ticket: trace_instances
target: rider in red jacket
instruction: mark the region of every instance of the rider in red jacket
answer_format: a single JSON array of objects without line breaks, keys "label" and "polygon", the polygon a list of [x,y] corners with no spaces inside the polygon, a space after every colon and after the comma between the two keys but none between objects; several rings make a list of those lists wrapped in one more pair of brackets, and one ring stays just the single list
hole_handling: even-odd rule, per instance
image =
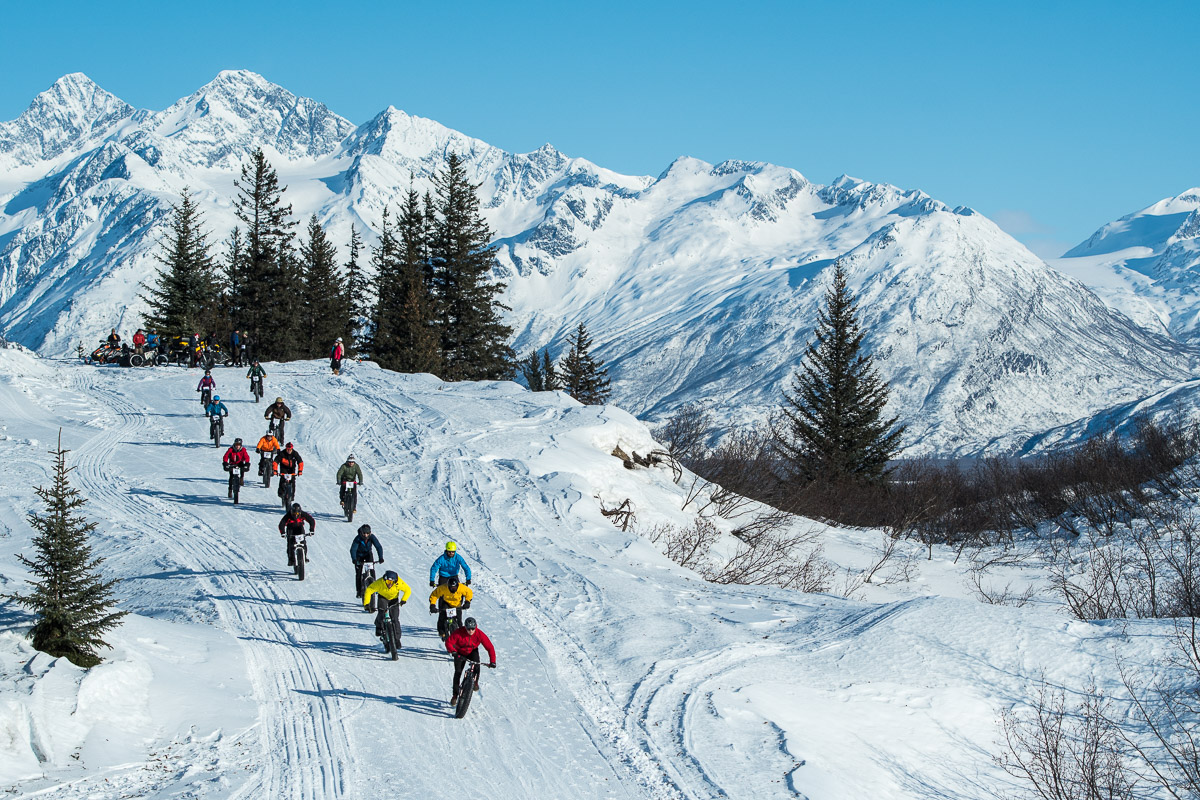
[{"label": "rider in red jacket", "polygon": [[248,452],[243,446],[242,439],[237,438],[223,456],[223,463],[225,467],[241,465],[250,466],[250,460]]},{"label": "rider in red jacket", "polygon": [[[496,652],[488,637],[477,625],[475,618],[469,617],[464,622],[463,627],[456,629],[446,640],[445,647],[454,657],[455,671],[453,681],[451,704],[457,703],[462,672],[468,659],[480,664],[479,648],[481,644],[487,651],[490,658],[489,668],[496,667]],[[474,687],[475,692],[480,689],[477,676]]]}]

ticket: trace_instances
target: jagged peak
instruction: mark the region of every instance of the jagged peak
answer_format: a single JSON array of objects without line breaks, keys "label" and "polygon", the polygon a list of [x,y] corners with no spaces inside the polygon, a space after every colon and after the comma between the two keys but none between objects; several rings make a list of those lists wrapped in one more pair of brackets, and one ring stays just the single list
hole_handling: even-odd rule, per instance
[{"label": "jagged peak", "polygon": [[104,89],[81,71],[63,75],[44,91],[36,95],[22,117],[34,116],[40,119],[52,112],[79,120],[111,116],[114,110],[134,111],[131,106],[113,94]]}]

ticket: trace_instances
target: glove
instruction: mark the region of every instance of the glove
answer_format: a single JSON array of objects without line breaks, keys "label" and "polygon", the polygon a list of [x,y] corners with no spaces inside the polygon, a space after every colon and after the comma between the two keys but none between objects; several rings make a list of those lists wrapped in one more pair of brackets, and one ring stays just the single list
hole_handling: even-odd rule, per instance
[{"label": "glove", "polygon": [[429,613],[432,614],[437,613],[437,608],[435,604],[430,604],[429,609]]},{"label": "glove", "polygon": [[463,610],[467,610],[471,607],[471,602],[469,601],[464,601],[462,608]]},{"label": "glove", "polygon": [[400,606],[404,606],[406,603],[406,601],[402,600],[401,600],[399,604]]},{"label": "glove", "polygon": [[382,564],[383,562],[384,564],[384,560],[381,556],[376,563]]},{"label": "glove", "polygon": [[495,668],[497,665],[495,662],[487,664],[488,668]]},{"label": "glove", "polygon": [[466,579],[465,582],[464,582],[466,586],[470,586],[471,584],[471,579]]},{"label": "glove", "polygon": [[431,587],[435,587],[436,585],[435,581],[430,580],[429,585]]}]

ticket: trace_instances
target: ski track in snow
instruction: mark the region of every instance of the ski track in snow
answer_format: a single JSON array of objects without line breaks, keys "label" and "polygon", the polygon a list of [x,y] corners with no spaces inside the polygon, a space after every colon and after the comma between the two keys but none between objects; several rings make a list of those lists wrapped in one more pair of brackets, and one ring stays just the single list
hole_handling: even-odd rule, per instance
[{"label": "ski track in snow", "polygon": [[[493,571],[474,546],[479,534],[499,522],[486,511],[509,502],[512,476],[498,461],[485,466],[454,440],[487,437],[486,430],[454,435],[451,420],[431,406],[389,401],[386,381],[356,389],[378,399],[373,403],[323,377],[292,384],[286,365],[268,378],[269,392],[283,394],[295,413],[288,432],[307,462],[296,497],[317,518],[317,535],[310,540],[310,575],[299,583],[284,566],[283,543],[275,530],[281,511],[273,487],[264,490],[250,471],[238,508],[224,497],[219,449],[199,444],[207,428],[193,395],[193,371],[157,373],[80,369],[72,372],[72,390],[99,399],[108,412],[98,433],[72,449],[73,477],[95,516],[138,521],[143,551],[157,550],[214,604],[221,626],[241,638],[260,710],[255,773],[231,798],[274,797],[298,800],[361,796],[380,781],[402,779],[416,797],[441,791],[449,764],[465,785],[518,784],[537,796],[676,797],[678,793],[620,723],[623,713],[615,700],[597,688],[576,699],[571,692],[601,682],[597,667],[528,598],[528,586]],[[428,567],[448,537],[460,540],[475,572],[476,612],[499,650],[500,670],[484,672],[481,692],[465,721],[454,720],[448,704],[452,663],[432,630],[433,617],[425,613]],[[405,631],[400,661],[392,664],[371,634],[371,619],[352,597],[348,545],[359,522],[370,522],[383,541],[388,562],[414,589],[401,615]],[[353,449],[367,472],[354,526],[336,515],[335,469]],[[229,375],[218,389],[231,410],[226,440],[240,435],[252,446],[264,428],[262,408],[228,387]],[[506,534],[536,523],[524,502],[504,525]],[[144,410],[160,393],[140,391],[164,375],[175,390],[162,393],[170,402]],[[158,449],[178,447],[167,462],[158,457],[130,458],[132,448]],[[430,429],[452,445],[432,454],[421,434]],[[147,582],[134,578],[122,588],[139,594]],[[429,462],[434,467],[409,474],[406,465]],[[123,475],[116,465],[138,464],[141,470]],[[100,777],[83,781],[93,790],[105,785]],[[68,791],[65,784],[45,796]],[[358,382],[373,382],[359,371]]]}]

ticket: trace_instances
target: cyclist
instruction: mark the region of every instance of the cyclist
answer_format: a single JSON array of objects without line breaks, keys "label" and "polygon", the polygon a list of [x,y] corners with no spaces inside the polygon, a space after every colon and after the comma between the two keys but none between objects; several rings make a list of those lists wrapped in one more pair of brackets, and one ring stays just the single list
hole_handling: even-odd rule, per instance
[{"label": "cyclist", "polygon": [[433,562],[430,572],[430,587],[446,584],[451,576],[456,576],[461,568],[465,573],[465,583],[468,587],[471,582],[471,570],[463,558],[456,553],[457,547],[456,542],[450,541],[445,545],[445,552]]},{"label": "cyclist", "polygon": [[335,480],[339,487],[339,502],[344,504],[345,498],[345,492],[344,483],[353,480],[360,486],[363,482],[363,474],[361,468],[356,464],[354,455],[352,453],[348,455],[346,462],[339,468]]},{"label": "cyclist", "polygon": [[[459,696],[459,685],[463,669],[467,660],[480,664],[479,649],[481,645],[487,650],[490,658],[489,668],[495,668],[497,660],[494,647],[484,632],[478,628],[476,618],[468,617],[461,628],[456,629],[445,641],[445,647],[454,657],[455,672],[454,673],[451,704],[456,704]],[[473,687],[476,692],[480,690],[478,676]]]},{"label": "cyclist", "polygon": [[[260,438],[256,446],[256,452],[260,454],[261,458],[269,462],[273,462],[274,456],[281,450],[281,444],[273,434],[269,428],[262,438]],[[273,472],[273,463],[271,468]]]},{"label": "cyclist", "polygon": [[223,433],[223,418],[229,415],[228,409],[218,396],[213,396],[211,401],[205,409],[205,414],[208,418],[217,420]]},{"label": "cyclist", "polygon": [[435,588],[429,599],[430,614],[438,613],[437,630],[443,642],[447,639],[448,632],[449,618],[448,611],[453,609],[457,618],[461,621],[462,612],[470,608],[473,595],[472,591],[468,586],[461,585],[456,575],[448,579],[446,584]]},{"label": "cyclist", "polygon": [[[223,467],[227,472],[237,468],[241,468],[241,474],[238,479],[244,484],[244,477],[245,471],[250,467],[250,458],[248,452],[243,446],[243,440],[240,438],[235,438],[234,442],[224,455],[223,460]],[[232,496],[232,486],[229,491],[229,495]]]},{"label": "cyclist", "polygon": [[202,405],[206,405],[206,394],[211,396],[215,390],[216,386],[215,379],[212,377],[210,369],[206,369],[203,376],[199,382],[196,391],[201,393],[201,401]]},{"label": "cyclist", "polygon": [[[294,448],[292,442],[287,442],[283,449],[276,453],[273,464],[273,470],[276,475],[289,474],[295,477],[302,475],[304,463],[302,457]],[[284,482],[281,479],[277,494],[283,498]]]},{"label": "cyclist", "polygon": [[288,513],[284,514],[278,525],[279,532],[281,537],[286,537],[288,566],[295,567],[294,549],[295,545],[295,537],[304,535],[304,527],[307,522],[309,526],[309,532],[315,536],[315,520],[311,515],[303,511],[299,503],[293,503]]},{"label": "cyclist", "polygon": [[[406,603],[411,594],[411,588],[399,578],[396,572],[389,570],[379,579],[368,585],[363,592],[363,606],[369,610],[372,595],[377,594],[387,599],[389,603],[379,603],[375,620],[375,633],[376,637],[382,638],[383,632],[382,627],[385,614],[390,608],[392,620],[397,620],[398,608]],[[394,623],[397,636],[396,647],[400,649],[400,626],[398,621]]]},{"label": "cyclist", "polygon": [[252,363],[245,377],[253,382],[256,377],[263,384],[266,374],[256,358]]},{"label": "cyclist", "polygon": [[276,436],[281,440],[285,437],[284,428],[284,421],[291,421],[292,412],[284,402],[282,397],[277,397],[274,402],[267,407],[264,414],[264,419],[271,419],[271,425],[275,428]]},{"label": "cyclist", "polygon": [[356,597],[362,597],[363,593],[362,578],[362,564],[370,559],[372,546],[374,547],[377,555],[376,563],[383,563],[384,559],[382,548],[376,536],[372,533],[370,525],[364,524],[359,529],[350,547],[350,555],[355,568],[355,577]]},{"label": "cyclist", "polygon": [[333,375],[340,375],[340,370],[341,362],[344,356],[344,349],[342,337],[338,337],[332,347],[330,353],[331,360],[330,362],[331,370]]}]

